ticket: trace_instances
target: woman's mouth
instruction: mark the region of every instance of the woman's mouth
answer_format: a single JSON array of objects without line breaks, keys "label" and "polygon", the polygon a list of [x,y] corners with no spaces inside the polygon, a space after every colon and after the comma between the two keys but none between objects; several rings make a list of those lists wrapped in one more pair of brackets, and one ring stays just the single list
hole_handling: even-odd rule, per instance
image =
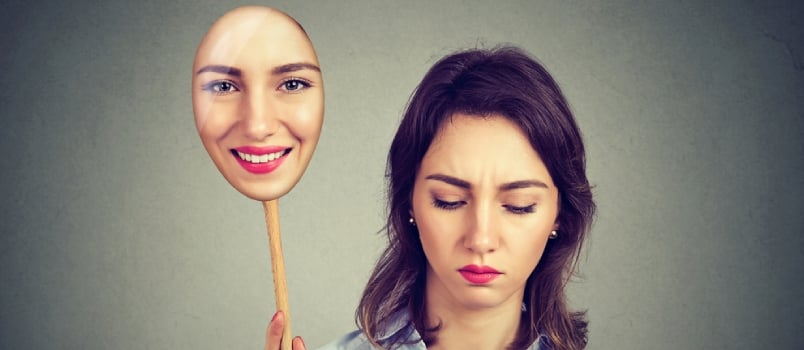
[{"label": "woman's mouth", "polygon": [[287,157],[287,155],[291,152],[292,148],[288,148],[275,146],[263,147],[247,146],[243,146],[229,150],[241,166],[248,172],[256,174],[266,174],[272,172],[278,168]]},{"label": "woman's mouth", "polygon": [[496,278],[502,275],[502,273],[493,268],[487,266],[467,265],[457,270],[465,280],[471,284],[480,285],[489,283]]}]

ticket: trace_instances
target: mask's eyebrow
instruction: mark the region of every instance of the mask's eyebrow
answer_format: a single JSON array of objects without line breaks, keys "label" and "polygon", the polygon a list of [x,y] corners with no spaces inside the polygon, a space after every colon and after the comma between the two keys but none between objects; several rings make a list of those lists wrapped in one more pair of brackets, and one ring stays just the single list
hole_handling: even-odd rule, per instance
[{"label": "mask's eyebrow", "polygon": [[[271,71],[271,75],[278,75],[307,69],[320,72],[320,67],[311,63],[302,62],[298,63],[291,63],[275,67]],[[234,67],[222,65],[208,65],[199,69],[196,73],[197,75],[206,72],[210,72],[230,75],[236,77],[241,77],[243,72],[239,69]]]},{"label": "mask's eyebrow", "polygon": [[320,73],[320,67],[314,64],[305,62],[300,62],[298,63],[292,63],[279,66],[276,67],[271,70],[271,75],[280,75],[286,73],[293,72],[306,69],[312,70]]},{"label": "mask's eyebrow", "polygon": [[199,69],[196,73],[197,75],[206,72],[211,72],[224,74],[236,77],[242,77],[242,72],[240,69],[233,67],[221,65],[208,65]]}]

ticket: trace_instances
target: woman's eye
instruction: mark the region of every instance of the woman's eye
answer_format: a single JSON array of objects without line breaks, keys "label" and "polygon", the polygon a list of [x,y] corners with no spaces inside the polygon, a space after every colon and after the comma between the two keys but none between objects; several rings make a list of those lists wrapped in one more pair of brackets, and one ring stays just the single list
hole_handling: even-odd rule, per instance
[{"label": "woman's eye", "polygon": [[223,95],[231,93],[240,90],[230,81],[221,80],[219,81],[214,81],[204,85],[202,89],[210,92],[217,95]]},{"label": "woman's eye", "polygon": [[464,204],[466,203],[462,201],[445,201],[438,199],[434,199],[433,201],[433,205],[437,208],[448,210],[453,210],[458,208]]},{"label": "woman's eye", "polygon": [[536,205],[535,204],[531,204],[531,205],[524,206],[504,205],[503,206],[505,209],[514,214],[522,215],[525,214],[533,213]]},{"label": "woman's eye", "polygon": [[280,86],[280,90],[291,93],[297,92],[301,92],[303,90],[312,86],[312,84],[304,80],[296,78],[292,78],[284,81]]}]

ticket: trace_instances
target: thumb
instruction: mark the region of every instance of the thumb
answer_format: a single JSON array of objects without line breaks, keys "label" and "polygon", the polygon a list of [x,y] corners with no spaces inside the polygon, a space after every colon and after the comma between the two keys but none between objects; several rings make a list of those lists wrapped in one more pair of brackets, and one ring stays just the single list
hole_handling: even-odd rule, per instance
[{"label": "thumb", "polygon": [[266,330],[265,350],[280,350],[281,340],[284,327],[284,316],[281,311],[277,311],[272,318]]},{"label": "thumb", "polygon": [[299,336],[298,336],[294,338],[292,344],[292,350],[306,350],[306,346],[304,343],[303,339]]}]

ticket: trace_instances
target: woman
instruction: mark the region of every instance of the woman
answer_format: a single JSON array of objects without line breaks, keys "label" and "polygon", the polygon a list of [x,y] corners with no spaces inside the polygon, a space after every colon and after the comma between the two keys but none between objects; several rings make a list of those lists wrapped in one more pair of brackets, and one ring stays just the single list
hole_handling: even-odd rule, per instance
[{"label": "woman", "polygon": [[[587,341],[585,313],[569,311],[563,289],[574,271],[576,259],[590,227],[595,208],[586,174],[584,148],[581,136],[565,98],[547,70],[518,48],[507,47],[491,50],[468,50],[444,57],[431,68],[414,93],[390,149],[388,161],[389,199],[388,244],[369,280],[355,316],[360,330],[330,344],[324,349],[583,349]],[[272,322],[269,333],[281,328],[281,320]]]}]

